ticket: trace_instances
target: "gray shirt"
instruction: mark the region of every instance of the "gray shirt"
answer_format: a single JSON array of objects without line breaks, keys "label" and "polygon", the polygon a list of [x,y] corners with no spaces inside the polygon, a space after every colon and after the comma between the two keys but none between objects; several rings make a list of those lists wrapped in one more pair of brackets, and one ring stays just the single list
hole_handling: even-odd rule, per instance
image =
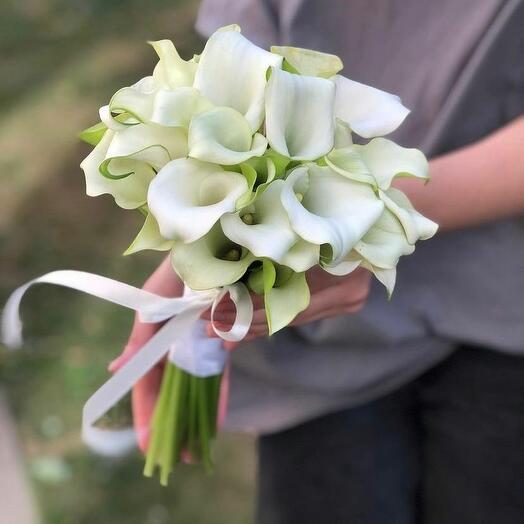
[{"label": "gray shirt", "polygon": [[[227,421],[229,428],[269,432],[279,430],[324,413],[368,401],[403,385],[445,358],[463,341],[503,351],[516,353],[524,351],[524,227],[520,220],[506,220],[454,233],[439,234],[435,239],[420,244],[415,254],[400,261],[395,297],[388,303],[382,288],[375,282],[365,309],[357,315],[327,319],[305,327],[288,329],[267,340],[245,345],[234,353],[230,409]],[[344,74],[354,79],[400,95],[412,113],[392,138],[403,145],[423,148],[430,156],[458,147],[480,138],[524,112],[524,8],[519,0],[277,0],[204,0],[196,27],[206,36],[223,24],[239,23],[248,37],[265,47],[276,44],[315,48],[340,55],[345,65]]]}]

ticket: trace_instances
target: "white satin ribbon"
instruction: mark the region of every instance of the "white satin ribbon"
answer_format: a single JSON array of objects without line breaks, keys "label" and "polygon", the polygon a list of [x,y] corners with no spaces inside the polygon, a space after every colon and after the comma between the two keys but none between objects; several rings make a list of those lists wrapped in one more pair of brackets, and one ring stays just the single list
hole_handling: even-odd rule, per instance
[{"label": "white satin ribbon", "polygon": [[[2,337],[6,347],[15,348],[22,344],[22,325],[19,315],[19,306],[26,291],[34,284],[45,283],[66,286],[137,311],[140,321],[149,323],[166,322],[153,337],[89,398],[83,408],[82,433],[84,442],[97,452],[112,455],[123,453],[136,444],[136,437],[132,429],[107,430],[94,427],[95,422],[106,413],[131,390],[133,386],[165,356],[176,365],[193,375],[204,377],[219,374],[223,371],[227,355],[219,340],[207,337],[204,331],[205,322],[199,319],[202,313],[211,306],[211,325],[218,336],[227,341],[240,341],[247,333],[252,322],[253,306],[245,284],[239,283],[203,292],[186,289],[183,297],[168,298],[101,276],[79,271],[63,270],[52,272],[32,280],[14,291],[5,305],[2,318]],[[231,329],[225,332],[215,328],[214,313],[218,304],[228,293],[236,308],[236,317]]]}]

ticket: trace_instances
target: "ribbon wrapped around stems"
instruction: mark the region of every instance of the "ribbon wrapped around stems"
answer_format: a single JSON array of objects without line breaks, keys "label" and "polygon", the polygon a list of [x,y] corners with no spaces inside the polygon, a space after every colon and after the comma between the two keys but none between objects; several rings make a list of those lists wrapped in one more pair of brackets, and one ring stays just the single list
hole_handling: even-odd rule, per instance
[{"label": "ribbon wrapped around stems", "polygon": [[[10,348],[18,348],[22,343],[22,325],[19,314],[19,306],[26,291],[35,284],[54,284],[78,290],[136,311],[141,322],[152,323],[166,322],[156,334],[89,398],[83,407],[82,426],[82,438],[89,447],[102,454],[115,454],[123,452],[136,444],[136,435],[132,429],[110,430],[97,428],[93,425],[130,391],[134,385],[165,356],[178,367],[194,376],[207,377],[222,373],[226,364],[227,354],[219,339],[210,339],[205,335],[200,315],[211,306],[211,323],[216,334],[222,339],[228,341],[240,341],[247,333],[252,322],[253,306],[247,287],[241,282],[207,291],[194,291],[186,288],[183,297],[167,298],[109,278],[81,271],[59,270],[44,275],[28,282],[14,291],[9,298],[3,311],[2,324],[3,343]],[[213,318],[216,307],[228,293],[236,308],[236,318],[229,332],[216,329]]]}]

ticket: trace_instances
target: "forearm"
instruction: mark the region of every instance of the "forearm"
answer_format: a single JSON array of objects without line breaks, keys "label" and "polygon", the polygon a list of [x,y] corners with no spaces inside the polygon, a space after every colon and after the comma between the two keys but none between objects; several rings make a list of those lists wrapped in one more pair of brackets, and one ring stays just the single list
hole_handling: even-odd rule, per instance
[{"label": "forearm", "polygon": [[439,223],[441,230],[458,229],[512,216],[524,214],[524,117],[520,117],[489,136],[473,144],[433,159],[430,163],[431,182],[424,187],[419,181],[408,179],[401,179],[395,185],[406,192],[416,208],[425,215]]}]

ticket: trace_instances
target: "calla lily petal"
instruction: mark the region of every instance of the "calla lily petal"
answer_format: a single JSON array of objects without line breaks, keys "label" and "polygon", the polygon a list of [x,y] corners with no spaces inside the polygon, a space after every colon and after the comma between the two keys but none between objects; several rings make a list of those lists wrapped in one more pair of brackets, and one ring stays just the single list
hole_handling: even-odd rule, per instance
[{"label": "calla lily petal", "polygon": [[298,167],[289,174],[281,194],[281,201],[287,213],[293,230],[306,241],[317,245],[328,244],[332,247],[333,265],[339,263],[379,218],[385,205],[377,198],[370,185],[355,182],[333,171],[329,168],[311,164],[304,167]]},{"label": "calla lily petal", "polygon": [[332,79],[336,86],[335,116],[348,123],[352,130],[361,136],[367,138],[389,134],[400,125],[409,113],[408,109],[403,106],[399,97],[372,87],[349,79],[340,75],[335,75]]},{"label": "calla lily petal", "polygon": [[100,142],[104,135],[108,127],[102,122],[96,124],[85,129],[79,133],[79,138],[86,143],[95,146]]},{"label": "calla lily petal", "polygon": [[412,148],[405,148],[398,145],[392,141],[384,138],[376,138],[364,145],[353,144],[352,150],[360,156],[363,163],[374,177],[379,188],[385,190],[389,188],[394,178],[398,176],[405,177],[412,177],[429,180],[429,168],[427,159],[420,150]]},{"label": "calla lily petal", "polygon": [[330,151],[334,142],[334,119],[333,115],[335,96],[335,88],[333,83],[326,79],[296,75],[273,67],[266,92],[266,133],[270,146],[280,154],[295,160],[315,160]]},{"label": "calla lily petal", "polygon": [[420,239],[425,240],[434,236],[438,229],[438,224],[427,218],[414,209],[407,196],[401,191],[395,188],[391,188],[384,192],[379,190],[379,196],[389,210],[398,218],[404,229],[408,241],[413,244]]},{"label": "calla lily petal", "polygon": [[153,77],[158,86],[173,89],[180,87],[189,86],[193,84],[195,75],[198,65],[194,60],[186,61],[180,57],[173,43],[169,40],[158,40],[150,43],[159,57],[159,61],[154,70]]},{"label": "calla lily petal", "polygon": [[335,122],[335,131],[334,148],[337,149],[344,148],[353,144],[353,139],[351,129],[347,123],[343,121],[336,117]]},{"label": "calla lily petal", "polygon": [[297,47],[279,46],[272,46],[270,52],[283,56],[286,62],[290,65],[293,70],[302,75],[315,76],[329,78],[343,69],[343,64],[340,58],[335,55]]},{"label": "calla lily petal", "polygon": [[[256,259],[253,255],[237,246],[223,234],[219,224],[216,224],[205,236],[194,242],[190,243],[176,242],[173,248],[171,258],[174,269],[180,277],[192,290],[206,290],[231,284],[240,280],[250,265]],[[231,253],[236,253],[236,257],[230,257]],[[237,260],[229,260],[226,258],[238,258]]]},{"label": "calla lily petal", "polygon": [[264,301],[267,321],[270,335],[288,326],[294,319],[297,315],[308,307],[310,300],[310,293],[306,278],[304,273],[297,273],[287,268],[280,266],[275,267],[269,260],[263,260],[264,286]]},{"label": "calla lily petal", "polygon": [[179,128],[172,128],[161,126],[154,124],[138,124],[140,125],[128,126],[115,134],[107,152],[107,158],[133,156],[138,159],[148,163],[157,170],[161,169],[166,163],[173,159],[184,157],[187,153],[187,139],[185,131]]},{"label": "calla lily petal", "polygon": [[195,241],[207,233],[223,214],[234,211],[237,199],[241,197],[249,188],[245,177],[241,174],[224,170],[218,165],[201,162],[193,159],[179,159],[170,162],[160,171],[150,184],[148,194],[148,207],[158,222],[161,234],[164,238],[180,240],[187,243]]},{"label": "calla lily petal", "polygon": [[[111,179],[101,175],[100,166],[105,160],[111,143],[115,134],[112,130],[107,130],[99,143],[83,161],[80,166],[84,170],[86,181],[86,191],[89,196],[98,196],[102,194],[111,194],[119,206],[126,209],[133,209],[142,206],[146,201],[148,185],[155,175],[153,168],[142,162],[130,161],[133,165],[133,174],[119,179]],[[116,167],[127,173],[130,168],[129,165],[118,166],[118,161]],[[125,158],[121,160],[122,164],[126,162]]]},{"label": "calla lily petal", "polygon": [[129,255],[144,250],[148,249],[162,251],[166,251],[172,248],[173,244],[173,240],[167,240],[161,236],[157,221],[151,213],[148,213],[141,229],[135,238],[132,243],[124,253],[124,255]]},{"label": "calla lily petal", "polygon": [[188,128],[191,120],[194,116],[199,114],[212,108],[211,102],[202,96],[197,89],[190,87],[182,87],[172,90],[160,89],[155,95],[150,121],[164,126]]},{"label": "calla lily petal", "polygon": [[356,181],[370,184],[375,187],[377,184],[375,179],[364,162],[361,156],[358,154],[353,145],[350,145],[346,147],[338,149],[333,149],[329,154],[324,157],[326,164],[334,171],[348,178]]},{"label": "calla lily petal", "polygon": [[200,58],[195,78],[194,85],[208,99],[217,106],[227,106],[235,109],[241,113],[250,124],[252,132],[258,131],[264,117],[264,93],[266,85],[266,71],[270,66],[281,67],[282,57],[259,48],[243,37],[234,27],[215,32],[209,39]]},{"label": "calla lily petal", "polygon": [[414,245],[408,242],[403,228],[397,217],[386,208],[381,217],[356,245],[354,249],[361,257],[372,265],[380,268],[387,269],[395,268],[400,257],[406,255],[413,253],[415,249]]},{"label": "calla lily petal", "polygon": [[225,165],[235,165],[243,162],[254,156],[261,156],[267,150],[267,141],[265,137],[258,133],[252,136],[251,127],[245,118],[237,111],[228,107],[216,107],[193,118],[190,125],[188,138],[189,150],[189,156],[200,160]]},{"label": "calla lily petal", "polygon": [[[277,180],[272,182],[253,204],[253,212],[249,213],[252,224],[245,223],[239,213],[226,214],[221,217],[221,225],[226,236],[236,243],[249,249],[258,258],[266,257],[283,264],[285,259],[290,267],[298,271],[304,271],[315,265],[318,259],[318,247],[301,240],[291,228],[287,214],[280,201],[281,192],[284,185],[284,180]],[[298,242],[300,244],[293,252],[289,253]]]}]

